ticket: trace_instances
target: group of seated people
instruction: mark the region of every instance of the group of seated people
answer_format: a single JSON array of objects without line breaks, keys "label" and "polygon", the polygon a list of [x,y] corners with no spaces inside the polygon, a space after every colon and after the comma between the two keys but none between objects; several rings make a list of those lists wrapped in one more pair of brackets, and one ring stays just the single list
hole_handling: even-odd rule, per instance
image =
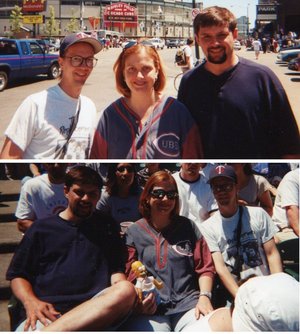
[{"label": "group of seated people", "polygon": [[[26,181],[22,187],[16,214],[19,229],[25,233],[6,273],[14,295],[23,304],[17,330],[65,331],[88,330],[157,331],[299,331],[299,283],[292,277],[284,273],[276,243],[286,239],[278,237],[278,233],[289,234],[290,238],[299,238],[299,215],[298,226],[290,222],[288,208],[299,205],[299,197],[296,204],[284,199],[284,194],[299,193],[299,167],[287,173],[277,189],[274,209],[268,181],[261,176],[255,175],[248,164],[211,164],[183,163],[179,171],[173,174],[158,164],[153,164],[138,172],[135,163],[94,164],[77,164],[73,166],[61,163],[44,164],[46,173]],[[278,229],[275,223],[276,205],[285,212],[287,228]],[[130,221],[130,226],[121,230],[121,223]],[[298,191],[293,189],[291,184],[296,180]]]}]

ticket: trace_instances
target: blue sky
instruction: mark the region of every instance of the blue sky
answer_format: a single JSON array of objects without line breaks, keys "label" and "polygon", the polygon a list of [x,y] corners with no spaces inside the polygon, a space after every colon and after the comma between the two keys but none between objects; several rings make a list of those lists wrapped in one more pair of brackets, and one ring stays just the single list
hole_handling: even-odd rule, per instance
[{"label": "blue sky", "polygon": [[[225,7],[232,11],[235,15],[237,18],[241,16],[247,16],[247,6],[248,8],[249,18],[250,28],[253,28],[255,24],[256,14],[256,5],[258,4],[258,0],[201,0],[203,3],[203,8],[216,5],[218,6]],[[201,1],[197,0],[196,0],[197,5]]]}]

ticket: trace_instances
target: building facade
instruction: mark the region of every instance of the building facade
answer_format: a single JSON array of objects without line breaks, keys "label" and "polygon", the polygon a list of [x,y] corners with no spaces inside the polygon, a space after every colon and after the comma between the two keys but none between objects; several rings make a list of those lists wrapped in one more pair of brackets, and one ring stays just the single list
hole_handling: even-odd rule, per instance
[{"label": "building facade", "polygon": [[[104,22],[104,14],[106,6],[120,2],[116,0],[104,1],[106,0],[47,0],[47,4],[46,11],[41,13],[46,19],[49,18],[49,7],[53,5],[57,21],[58,20],[61,31],[61,35],[65,35],[65,29],[73,14],[80,22],[81,30],[102,29],[107,29],[121,32],[127,37],[142,37],[184,38],[193,36],[192,21],[192,12],[193,6],[199,7],[203,4],[197,1],[167,0],[135,0],[131,1],[125,0],[121,2],[129,4],[137,9],[137,21],[135,26],[127,24],[115,25],[113,21],[108,24]],[[34,1],[32,0],[1,0],[0,11],[0,35],[7,33],[10,29],[9,17],[13,6],[17,5],[21,7],[24,1]],[[35,27],[37,35],[42,35],[43,28],[41,23]],[[97,26],[92,26],[89,18],[98,18],[93,22],[97,22]],[[28,29],[33,29],[29,25]]]}]

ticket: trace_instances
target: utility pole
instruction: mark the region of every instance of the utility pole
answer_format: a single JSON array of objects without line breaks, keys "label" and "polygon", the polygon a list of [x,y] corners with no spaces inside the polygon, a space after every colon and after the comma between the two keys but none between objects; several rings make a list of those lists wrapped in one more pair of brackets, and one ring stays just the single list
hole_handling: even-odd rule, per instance
[{"label": "utility pole", "polygon": [[[198,44],[196,40],[197,39],[194,39],[195,49],[196,65],[199,63],[200,59],[200,53]],[[199,5],[200,12],[201,11],[203,10],[203,2],[200,2]],[[193,8],[197,8],[196,1],[197,0],[193,0]]]},{"label": "utility pole", "polygon": [[251,4],[247,3],[247,28],[246,26],[247,39],[249,36],[249,5]]}]

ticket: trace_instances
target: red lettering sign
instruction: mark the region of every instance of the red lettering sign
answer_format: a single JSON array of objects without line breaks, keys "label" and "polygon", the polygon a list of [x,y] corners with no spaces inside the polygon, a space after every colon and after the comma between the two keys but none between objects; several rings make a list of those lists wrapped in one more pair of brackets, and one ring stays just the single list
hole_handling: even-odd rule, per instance
[{"label": "red lettering sign", "polygon": [[22,12],[26,13],[31,12],[41,12],[46,11],[46,0],[23,0],[22,3],[23,4],[22,8]]}]

